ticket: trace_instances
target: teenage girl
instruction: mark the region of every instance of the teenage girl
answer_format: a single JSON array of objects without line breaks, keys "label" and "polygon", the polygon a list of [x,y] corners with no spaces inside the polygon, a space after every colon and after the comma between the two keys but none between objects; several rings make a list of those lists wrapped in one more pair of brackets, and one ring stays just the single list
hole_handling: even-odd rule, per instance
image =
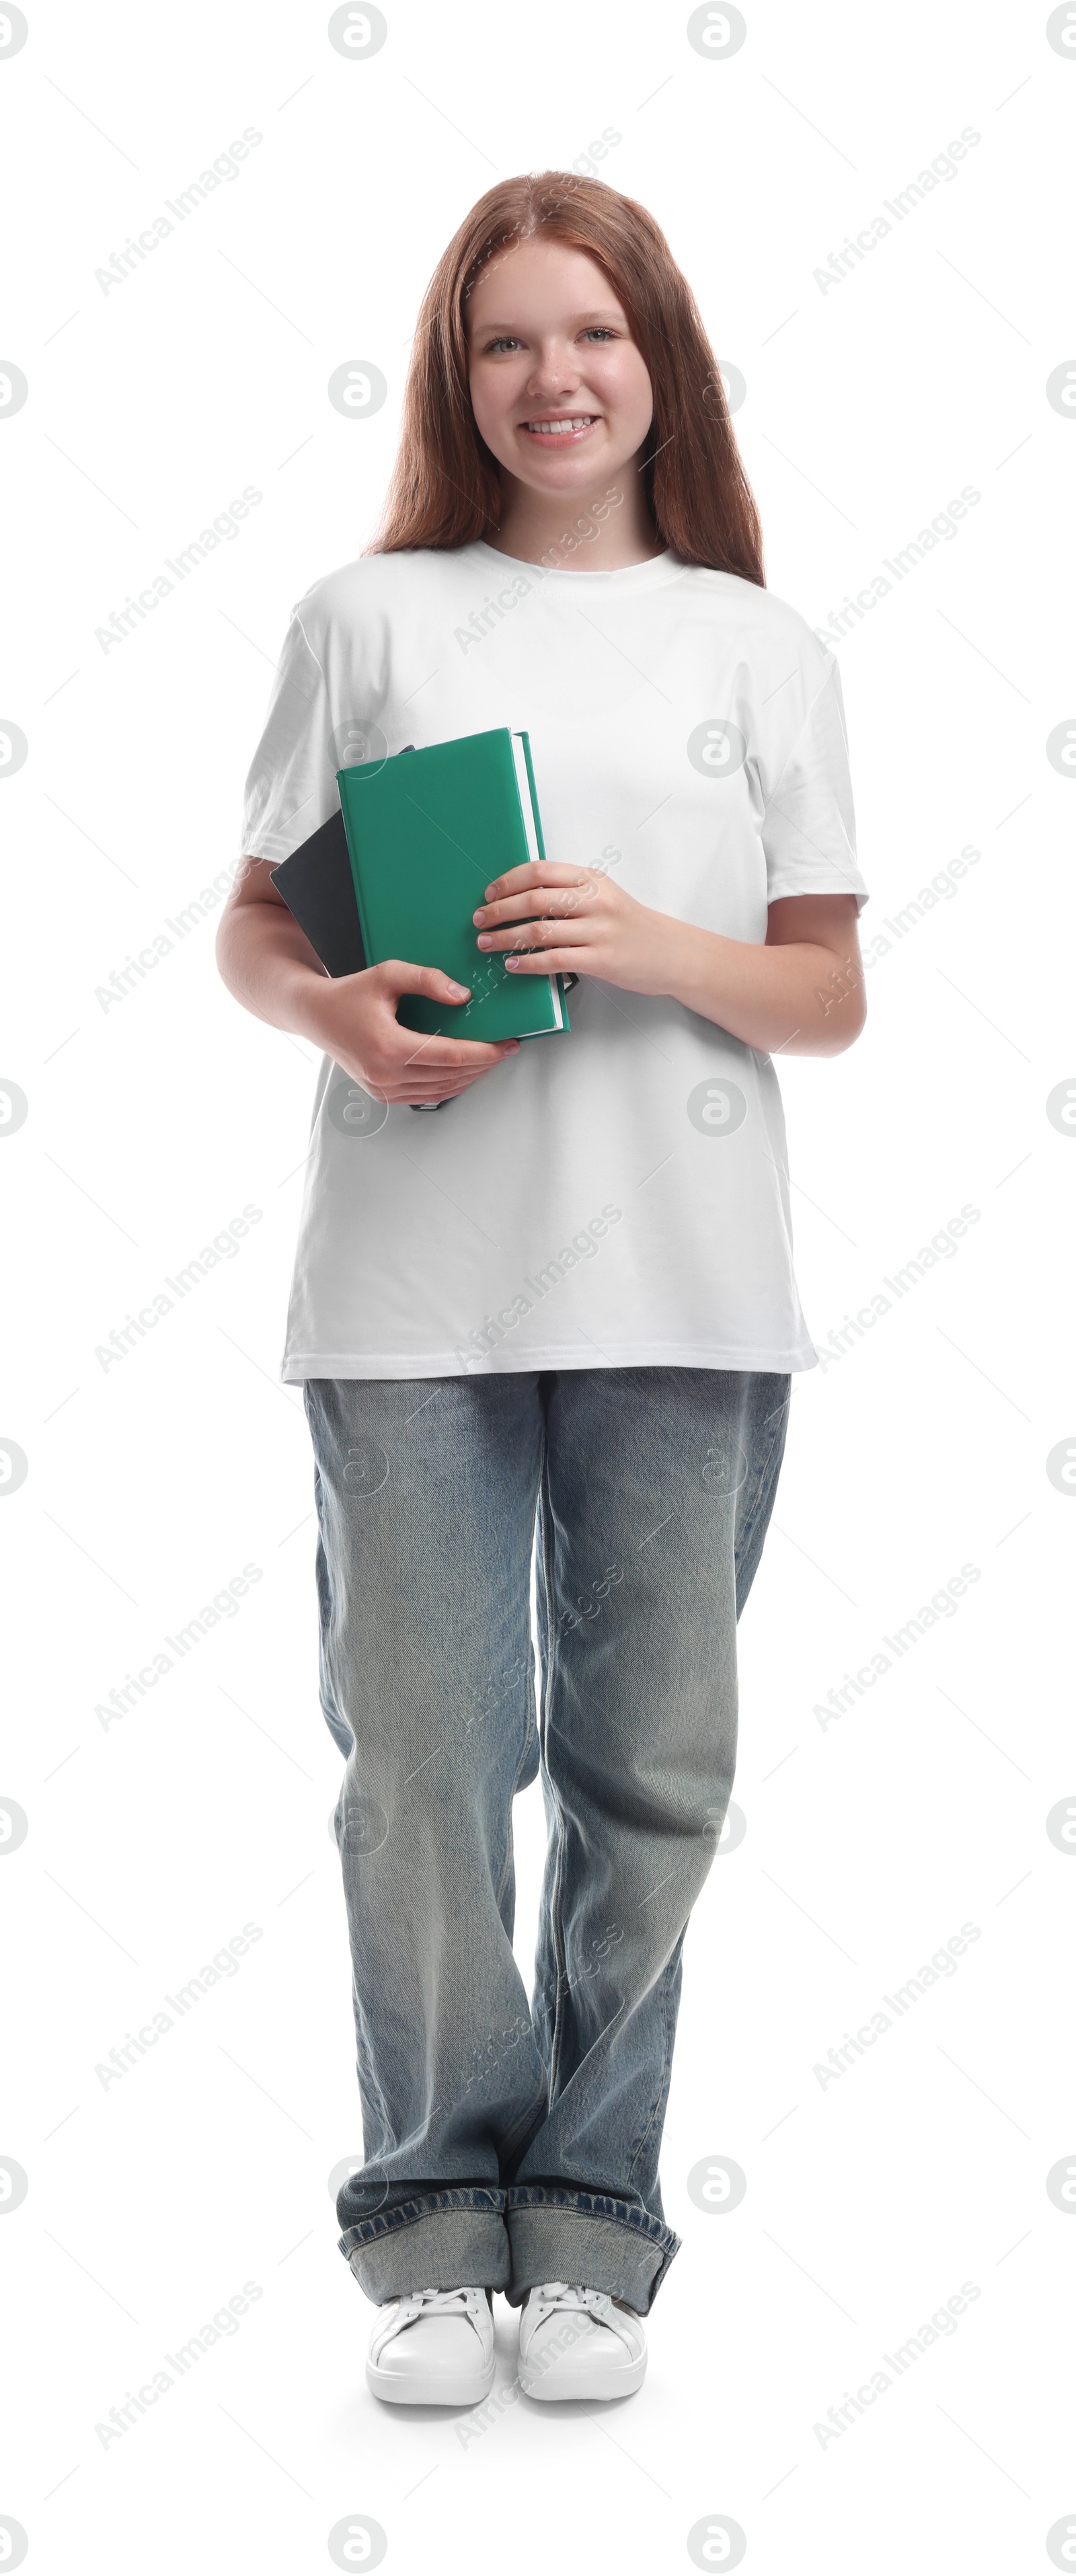
[{"label": "teenage girl", "polygon": [[[281,1376],[302,1387],[314,1447],[322,1709],[346,1762],[336,1818],[350,1930],[365,2160],[339,2192],[340,2247],[377,2312],[366,2373],[376,2395],[403,2403],[478,2403],[493,2384],[493,2293],[520,2309],[520,2387],[533,2398],[613,2399],[643,2380],[646,2317],[680,2242],[664,2216],[658,2175],[687,1921],[714,1857],[733,1782],[737,1731],[736,1622],[757,1567],[783,1453],[791,1373],[816,1365],[794,1278],[778,1052],[835,1055],[857,1038],[865,1014],[856,922],[862,904],[838,664],[798,613],[764,588],[759,525],[716,365],[689,288],[649,212],[604,184],[554,172],[499,184],[480,200],[442,256],[418,318],[396,470],[378,537],[360,558],[316,581],[295,609],[248,782],[240,870],[218,933],[219,970],[246,1009],[322,1049]],[[426,954],[331,980],[270,882],[270,871],[337,809],[339,768],[501,726],[528,730],[548,860],[498,871],[498,852],[476,852],[474,945],[520,976],[571,975],[569,1032],[498,1045],[416,1036],[396,1020],[402,994],[462,1004],[468,995]],[[540,1768],[549,1836],[532,1998],[513,1960],[512,1800]],[[541,1663],[536,1699],[530,1601],[533,1566]]]}]

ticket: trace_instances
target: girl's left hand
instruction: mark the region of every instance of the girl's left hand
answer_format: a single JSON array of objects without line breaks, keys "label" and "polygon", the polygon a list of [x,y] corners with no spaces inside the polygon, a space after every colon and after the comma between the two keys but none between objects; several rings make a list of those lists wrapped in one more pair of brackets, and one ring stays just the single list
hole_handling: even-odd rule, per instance
[{"label": "girl's left hand", "polygon": [[474,914],[480,950],[507,952],[506,967],[518,974],[588,973],[625,989],[654,995],[669,991],[672,940],[684,925],[637,902],[600,871],[542,860],[513,868],[487,886],[485,903]]}]

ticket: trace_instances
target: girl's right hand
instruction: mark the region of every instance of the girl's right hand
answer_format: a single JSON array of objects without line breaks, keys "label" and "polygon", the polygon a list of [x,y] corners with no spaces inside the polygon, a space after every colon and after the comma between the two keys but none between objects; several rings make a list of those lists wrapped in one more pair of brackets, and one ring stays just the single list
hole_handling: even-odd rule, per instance
[{"label": "girl's right hand", "polygon": [[336,1063],[374,1097],[392,1103],[434,1102],[455,1096],[520,1048],[518,1039],[493,1044],[422,1034],[402,1026],[395,1016],[397,1001],[405,994],[418,994],[434,1002],[462,1005],[468,992],[440,970],[392,959],[350,976],[320,979],[315,992],[307,994],[306,1025]]}]

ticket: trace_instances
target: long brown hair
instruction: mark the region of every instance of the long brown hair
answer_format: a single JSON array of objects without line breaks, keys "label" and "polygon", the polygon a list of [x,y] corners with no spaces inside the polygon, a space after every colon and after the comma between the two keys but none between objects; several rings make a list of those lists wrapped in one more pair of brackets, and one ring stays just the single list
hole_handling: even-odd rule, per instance
[{"label": "long brown hair", "polygon": [[693,296],[658,225],[644,207],[600,181],[553,170],[503,181],[479,199],[444,252],[428,287],[418,319],[404,399],[400,445],[379,532],[368,551],[456,548],[487,536],[500,525],[501,490],[496,462],[478,431],[470,401],[466,311],[469,295],[487,262],[516,244],[542,235],[592,255],[610,279],[652,380],[654,411],[642,464],[646,500],[659,536],[687,563],[734,573],[765,587],[759,514],[732,430],[724,387]]}]

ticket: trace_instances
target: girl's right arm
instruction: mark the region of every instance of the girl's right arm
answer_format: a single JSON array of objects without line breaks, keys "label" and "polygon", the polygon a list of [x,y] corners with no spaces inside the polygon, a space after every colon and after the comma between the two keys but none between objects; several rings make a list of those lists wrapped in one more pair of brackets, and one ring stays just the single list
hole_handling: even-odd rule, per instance
[{"label": "girl's right arm", "polygon": [[347,977],[331,978],[271,880],[269,861],[248,856],[241,863],[218,929],[215,954],[222,980],[242,1006],[270,1025],[313,1042],[374,1097],[393,1103],[434,1101],[456,1095],[520,1047],[517,1039],[493,1044],[422,1035],[400,1025],[395,1007],[402,994],[418,994],[438,1003],[463,1003],[468,992],[437,968],[390,960]]}]

